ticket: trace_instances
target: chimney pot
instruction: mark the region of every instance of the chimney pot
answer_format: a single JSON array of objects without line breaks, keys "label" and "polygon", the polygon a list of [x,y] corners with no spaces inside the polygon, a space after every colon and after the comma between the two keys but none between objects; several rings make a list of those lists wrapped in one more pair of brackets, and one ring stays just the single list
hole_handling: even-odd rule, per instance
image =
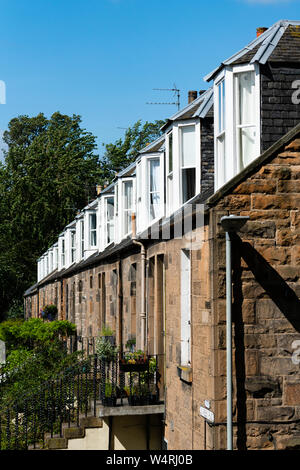
[{"label": "chimney pot", "polygon": [[256,36],[258,37],[265,32],[268,28],[266,27],[258,27],[256,30]]},{"label": "chimney pot", "polygon": [[197,91],[195,90],[190,90],[188,93],[188,103],[190,103],[194,101],[197,97]]}]

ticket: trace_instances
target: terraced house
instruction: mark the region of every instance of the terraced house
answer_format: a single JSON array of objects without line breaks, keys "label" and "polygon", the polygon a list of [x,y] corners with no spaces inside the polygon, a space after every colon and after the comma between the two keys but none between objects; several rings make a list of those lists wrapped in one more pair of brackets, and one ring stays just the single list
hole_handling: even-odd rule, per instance
[{"label": "terraced house", "polygon": [[[99,412],[106,424],[94,448],[129,449],[135,448],[210,449],[288,449],[300,448],[300,382],[298,353],[300,337],[299,297],[300,281],[299,229],[300,127],[299,83],[300,77],[300,21],[281,20],[269,28],[260,28],[254,40],[205,77],[212,87],[202,93],[190,92],[188,105],[167,120],[161,137],[139,152],[134,163],[119,174],[109,186],[99,189],[97,198],[81,211],[58,237],[58,241],[38,261],[38,280],[24,295],[26,317],[36,317],[45,304],[56,303],[60,317],[76,323],[78,339],[91,345],[105,324],[114,330],[119,350],[125,351],[129,340],[136,339],[136,348],[156,357],[156,384],[158,392],[154,404],[135,407],[117,401],[117,406],[102,406]],[[242,227],[233,226],[241,217],[244,223]]]}]

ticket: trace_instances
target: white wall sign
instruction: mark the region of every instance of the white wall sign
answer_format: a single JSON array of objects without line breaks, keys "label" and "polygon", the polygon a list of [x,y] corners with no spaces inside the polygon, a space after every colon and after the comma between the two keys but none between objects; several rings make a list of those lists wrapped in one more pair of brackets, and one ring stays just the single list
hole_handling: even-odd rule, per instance
[{"label": "white wall sign", "polygon": [[206,419],[208,420],[206,421],[214,422],[214,413],[211,411],[203,407],[200,407],[200,415]]}]

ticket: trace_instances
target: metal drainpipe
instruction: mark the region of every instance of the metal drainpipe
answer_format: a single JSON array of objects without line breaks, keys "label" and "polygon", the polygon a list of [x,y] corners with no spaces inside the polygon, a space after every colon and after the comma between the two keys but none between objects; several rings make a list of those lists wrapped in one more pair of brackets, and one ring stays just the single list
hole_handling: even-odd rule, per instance
[{"label": "metal drainpipe", "polygon": [[226,351],[227,373],[226,381],[227,391],[227,450],[232,450],[233,445],[232,444],[233,437],[232,436],[232,288],[231,257],[231,241],[230,236],[228,232],[226,232]]},{"label": "metal drainpipe", "polygon": [[226,234],[226,366],[227,372],[226,376],[227,398],[227,450],[233,450],[232,414],[232,271],[231,248],[231,242],[230,233],[235,233],[245,224],[249,217],[230,215],[221,218],[221,224]]},{"label": "metal drainpipe", "polygon": [[141,247],[141,305],[140,317],[141,323],[141,349],[145,352],[146,340],[146,324],[145,295],[146,292],[145,287],[145,275],[146,255],[146,251],[144,246],[142,242],[136,240],[136,217],[135,213],[132,213],[132,239],[133,243]]}]

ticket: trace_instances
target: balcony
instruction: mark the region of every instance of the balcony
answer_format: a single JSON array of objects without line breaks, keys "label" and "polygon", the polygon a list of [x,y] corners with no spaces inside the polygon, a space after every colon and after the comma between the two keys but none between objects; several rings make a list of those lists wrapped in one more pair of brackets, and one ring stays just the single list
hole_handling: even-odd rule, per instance
[{"label": "balcony", "polygon": [[[160,360],[158,356],[144,356],[141,362],[134,364],[125,360],[124,354],[119,354],[110,360],[100,360],[97,354],[89,354],[82,357],[78,364],[70,367],[59,376],[42,385],[36,393],[28,396],[19,397],[16,403],[2,403],[0,410],[0,450],[13,450],[33,448],[47,448],[48,443],[54,438],[59,441],[65,442],[66,430],[79,426],[83,419],[99,419],[103,417],[141,415],[149,416],[153,414],[164,413],[164,403],[160,400],[161,386],[160,382],[161,376],[158,366]],[[5,387],[5,380],[1,385]]]}]

